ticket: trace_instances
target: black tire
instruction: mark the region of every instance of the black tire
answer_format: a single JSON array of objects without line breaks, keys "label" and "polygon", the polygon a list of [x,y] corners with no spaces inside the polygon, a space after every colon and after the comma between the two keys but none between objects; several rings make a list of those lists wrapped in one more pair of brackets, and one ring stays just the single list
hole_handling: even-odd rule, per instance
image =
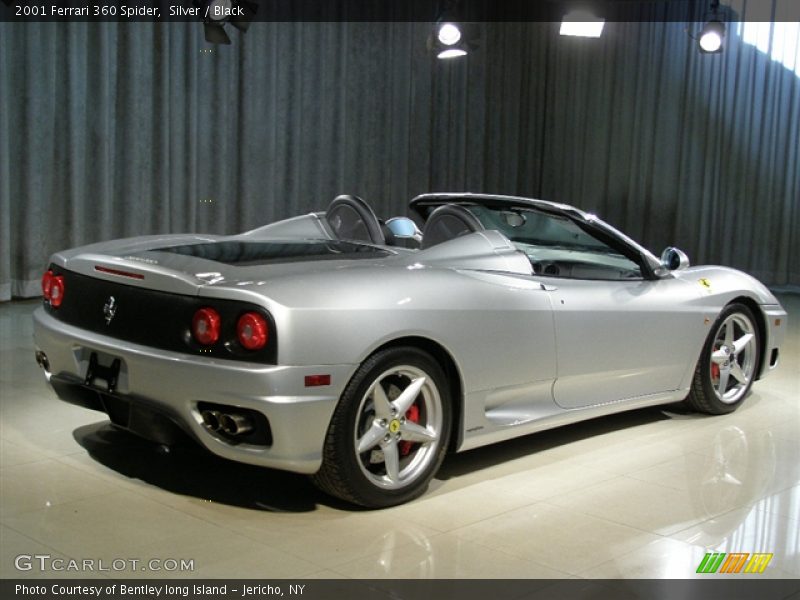
[{"label": "black tire", "polygon": [[[331,419],[324,446],[322,467],[311,479],[323,491],[349,502],[371,508],[382,508],[405,503],[423,494],[440,466],[446,452],[452,424],[451,402],[448,381],[440,365],[428,353],[413,347],[396,347],[377,352],[361,365],[346,387]],[[435,440],[417,441],[410,440],[435,435]],[[401,392],[410,389],[404,398]],[[359,453],[359,444],[366,448]]]},{"label": "black tire", "polygon": [[[709,414],[716,415],[731,413],[739,407],[747,396],[758,373],[761,353],[761,343],[755,317],[750,308],[743,304],[735,303],[725,307],[711,328],[698,360],[687,403],[692,409]],[[727,327],[731,327],[730,336],[726,338]],[[727,371],[727,378],[723,380]]]}]

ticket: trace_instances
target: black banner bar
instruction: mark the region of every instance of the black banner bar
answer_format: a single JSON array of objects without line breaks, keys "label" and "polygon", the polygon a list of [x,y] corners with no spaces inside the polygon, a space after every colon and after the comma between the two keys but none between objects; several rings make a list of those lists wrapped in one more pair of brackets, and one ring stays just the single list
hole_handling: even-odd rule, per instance
[{"label": "black banner bar", "polygon": [[[433,22],[442,19],[465,22],[543,22],[560,21],[567,12],[576,9],[587,10],[595,16],[613,22],[672,21],[702,21],[706,18],[710,3],[702,0],[247,0],[248,6],[257,5],[253,21],[272,22],[306,21],[311,22]],[[137,0],[59,0],[0,0],[0,21],[14,22],[73,21],[108,22],[176,22],[201,21],[210,17],[210,0],[177,0],[169,1]],[[791,1],[783,2],[779,13],[773,11],[773,0],[747,0],[748,19],[762,21],[800,21],[800,2]],[[736,20],[738,16],[723,4],[720,8],[725,19]],[[235,0],[227,6],[244,8],[243,0]]]},{"label": "black banner bar", "polygon": [[187,598],[214,600],[265,600],[269,598],[320,600],[347,598],[362,600],[414,600],[418,599],[455,600],[534,600],[554,598],[561,600],[646,600],[705,600],[718,598],[728,600],[785,600],[800,595],[800,580],[777,580],[738,575],[722,579],[666,580],[353,580],[121,580],[100,579],[80,580],[0,580],[0,597],[5,599],[66,600],[183,600]]}]

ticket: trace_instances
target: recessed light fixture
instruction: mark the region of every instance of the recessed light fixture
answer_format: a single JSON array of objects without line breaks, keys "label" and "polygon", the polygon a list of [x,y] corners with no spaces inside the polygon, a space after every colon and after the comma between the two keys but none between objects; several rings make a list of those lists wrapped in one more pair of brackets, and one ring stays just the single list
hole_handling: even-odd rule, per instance
[{"label": "recessed light fixture", "polygon": [[601,36],[605,23],[604,19],[596,17],[590,13],[578,10],[580,11],[573,11],[565,15],[562,21],[560,29],[560,35],[582,37],[598,38]]}]

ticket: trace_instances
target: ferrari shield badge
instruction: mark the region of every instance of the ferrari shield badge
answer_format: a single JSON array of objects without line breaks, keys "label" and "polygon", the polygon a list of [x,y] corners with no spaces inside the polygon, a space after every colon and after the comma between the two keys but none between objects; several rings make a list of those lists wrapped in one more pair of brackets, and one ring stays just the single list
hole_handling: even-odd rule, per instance
[{"label": "ferrari shield badge", "polygon": [[114,296],[110,296],[106,302],[103,308],[103,312],[106,324],[107,326],[112,321],[115,315],[117,308],[116,300]]}]

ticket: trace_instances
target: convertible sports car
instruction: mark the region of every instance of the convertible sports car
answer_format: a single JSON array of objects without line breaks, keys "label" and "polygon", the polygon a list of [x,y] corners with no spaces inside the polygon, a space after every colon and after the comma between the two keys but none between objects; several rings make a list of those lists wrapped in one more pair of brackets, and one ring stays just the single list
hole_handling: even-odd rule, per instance
[{"label": "convertible sports car", "polygon": [[767,288],[746,274],[724,267],[690,267],[683,252],[669,247],[660,259],[601,220],[570,206],[526,198],[459,193],[420,195],[409,204],[414,220],[399,216],[383,223],[361,198],[338,196],[326,211],[288,219],[235,236],[183,235],[141,237],[95,244],[54,254],[42,281],[44,304],[34,312],[36,358],[60,398],[108,414],[113,424],[157,441],[170,442],[182,430],[213,453],[233,460],[309,474],[325,492],[368,507],[392,506],[422,495],[448,450],[460,451],[603,414],[683,400],[696,410],[714,414],[733,412],[743,401],[755,380],[777,367],[787,314]]}]

